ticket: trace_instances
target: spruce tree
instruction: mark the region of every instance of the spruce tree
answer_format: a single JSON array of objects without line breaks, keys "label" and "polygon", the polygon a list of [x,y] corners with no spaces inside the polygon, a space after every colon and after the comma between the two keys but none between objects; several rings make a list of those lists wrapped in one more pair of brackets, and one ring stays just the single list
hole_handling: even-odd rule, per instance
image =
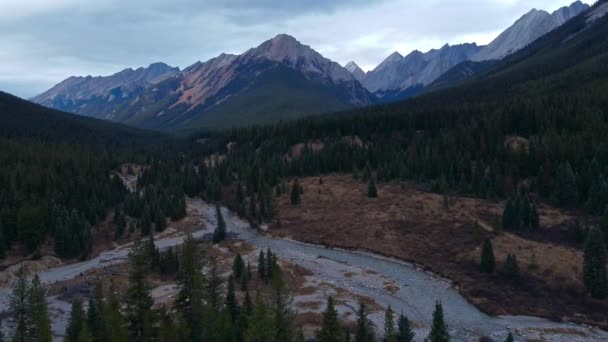
[{"label": "spruce tree", "polygon": [[493,273],[495,266],[495,259],[492,244],[490,239],[486,238],[483,244],[481,254],[481,260],[480,262],[481,270],[486,273]]},{"label": "spruce tree", "polygon": [[83,324],[78,336],[78,342],[93,342],[94,340],[92,335],[87,324]]},{"label": "spruce tree", "polygon": [[[216,261],[212,259],[207,278],[206,298],[206,302],[211,312],[215,315],[219,315],[221,308],[222,304],[221,293],[221,289],[223,284]],[[217,316],[213,317],[217,319]]]},{"label": "spruce tree", "polygon": [[427,338],[428,342],[449,342],[450,338],[447,325],[445,321],[444,316],[443,309],[441,303],[437,301],[435,307],[433,315],[433,320],[431,330]]},{"label": "spruce tree", "polygon": [[355,334],[355,342],[374,342],[374,333],[373,328],[370,321],[369,322],[368,315],[367,307],[361,300],[357,314],[357,330]]},{"label": "spruce tree", "polygon": [[372,198],[377,198],[378,196],[376,185],[373,179],[370,178],[369,183],[368,181],[367,197]]},{"label": "spruce tree", "polygon": [[213,243],[216,244],[226,239],[226,223],[223,217],[220,206],[216,204],[216,217],[217,225],[214,231],[213,236]]},{"label": "spruce tree", "polygon": [[245,341],[258,342],[275,341],[276,333],[274,329],[273,319],[271,311],[263,300],[260,295],[258,295],[252,310],[250,318],[248,321],[248,325]]},{"label": "spruce tree", "polygon": [[27,321],[30,321],[28,336],[31,341],[46,342],[51,342],[52,340],[51,328],[45,295],[45,290],[42,286],[38,275],[35,275],[28,290],[27,299],[28,314],[31,318]]},{"label": "spruce tree", "polygon": [[86,318],[88,326],[89,331],[94,341],[103,341],[104,334],[103,327],[103,316],[101,310],[99,306],[99,303],[93,296],[89,299]]},{"label": "spruce tree", "polygon": [[297,179],[293,181],[293,183],[290,197],[292,206],[293,205],[297,205],[301,203],[301,191],[299,183]]},{"label": "spruce tree", "polygon": [[75,299],[72,303],[70,316],[68,322],[66,329],[64,342],[79,342],[79,336],[82,329],[85,324],[85,314],[82,305],[81,301],[79,299]]},{"label": "spruce tree", "polygon": [[398,325],[397,338],[397,342],[412,342],[414,338],[415,334],[408,318],[402,313],[399,318]]},{"label": "spruce tree", "polygon": [[27,279],[27,275],[24,268],[22,266],[16,273],[17,278],[12,287],[12,292],[10,297],[9,308],[10,312],[12,312],[11,322],[14,329],[13,342],[25,342],[29,341],[28,329],[32,323],[29,314],[29,309],[27,304],[28,300],[29,285]]},{"label": "spruce tree", "polygon": [[327,300],[327,306],[325,310],[322,315],[322,321],[320,330],[317,333],[317,342],[342,342],[344,338],[342,334],[342,329],[339,320],[338,313],[334,306],[333,299],[330,295]]},{"label": "spruce tree", "polygon": [[505,342],[514,342],[514,338],[511,332],[510,331],[506,339],[505,338]]},{"label": "spruce tree", "polygon": [[519,267],[518,264],[516,256],[513,254],[508,254],[505,263],[505,275],[510,279],[514,281],[518,281],[520,277]]},{"label": "spruce tree", "polygon": [[237,253],[237,254],[234,259],[232,268],[233,274],[235,279],[241,279],[242,275],[246,271],[245,268],[246,267],[243,259],[240,253]]},{"label": "spruce tree", "polygon": [[181,333],[187,341],[203,341],[203,329],[201,324],[204,320],[204,308],[205,280],[201,271],[202,267],[198,253],[196,242],[193,237],[189,234],[186,238],[182,247],[182,254],[179,273],[178,283],[179,291],[177,295],[175,304],[177,313],[182,325]]},{"label": "spruce tree", "polygon": [[146,341],[151,338],[153,325],[154,316],[152,310],[153,300],[149,293],[150,289],[148,278],[149,274],[150,262],[145,244],[139,243],[133,247],[133,249],[129,255],[129,260],[131,264],[131,270],[129,274],[129,281],[126,300],[126,317],[131,341]]},{"label": "spruce tree", "polygon": [[230,275],[227,285],[226,306],[231,319],[232,323],[236,323],[238,318],[239,310],[238,304],[235,293],[234,283],[234,279],[233,275]]},{"label": "spruce tree", "polygon": [[113,282],[111,282],[108,292],[107,304],[103,306],[104,310],[104,322],[107,333],[107,340],[114,342],[124,342],[128,341],[128,333],[126,321],[121,311],[121,302]]},{"label": "spruce tree", "polygon": [[258,274],[260,279],[265,279],[266,277],[266,266],[267,268],[266,262],[266,258],[263,250],[260,250],[259,256],[258,259]]},{"label": "spruce tree", "polygon": [[176,340],[177,332],[174,321],[172,317],[171,313],[169,313],[167,309],[164,305],[160,308],[159,313],[160,326],[159,329],[159,335],[158,342],[172,342]]},{"label": "spruce tree", "polygon": [[397,332],[395,326],[394,316],[394,312],[391,307],[390,304],[385,312],[384,336],[384,341],[387,342],[396,342],[397,340]]},{"label": "spruce tree", "polygon": [[273,264],[272,293],[272,307],[275,336],[275,341],[290,341],[294,338],[295,330],[294,324],[295,318],[295,314],[291,308],[291,304],[292,298],[290,294],[288,286],[283,277],[282,270],[275,264]]},{"label": "spruce tree", "polygon": [[606,266],[607,260],[607,253],[602,234],[600,230],[596,229],[592,229],[588,234],[584,249],[583,278],[586,289],[593,298],[602,299],[606,298],[608,295],[608,275]]}]

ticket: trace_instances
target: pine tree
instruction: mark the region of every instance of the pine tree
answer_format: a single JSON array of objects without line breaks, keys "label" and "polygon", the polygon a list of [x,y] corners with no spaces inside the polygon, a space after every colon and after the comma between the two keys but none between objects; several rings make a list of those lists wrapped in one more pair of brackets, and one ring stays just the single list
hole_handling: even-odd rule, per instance
[{"label": "pine tree", "polygon": [[433,321],[432,325],[431,330],[427,338],[428,342],[449,342],[450,338],[447,325],[444,319],[444,315],[442,306],[440,302],[436,302],[435,309],[433,315]]},{"label": "pine tree", "polygon": [[481,254],[481,261],[480,263],[482,271],[488,273],[493,273],[495,266],[495,259],[492,244],[490,239],[486,238],[483,244]]},{"label": "pine tree", "polygon": [[197,249],[196,242],[192,236],[188,234],[182,247],[182,254],[178,282],[179,291],[176,298],[176,309],[182,325],[181,332],[186,340],[191,341],[202,341],[204,332],[201,324],[204,320],[204,310],[205,280],[201,271],[202,267]]},{"label": "pine tree", "polygon": [[342,329],[339,320],[338,313],[334,306],[333,299],[330,295],[327,300],[327,306],[325,310],[322,315],[322,321],[320,330],[317,333],[317,342],[342,342],[344,338],[342,334]]},{"label": "pine tree", "polygon": [[258,295],[249,320],[248,321],[248,327],[245,340],[248,342],[260,342],[275,341],[276,332],[274,331],[274,327],[272,313],[266,304],[262,299],[260,295]]},{"label": "pine tree", "polygon": [[246,272],[245,267],[246,267],[243,259],[240,253],[237,253],[237,254],[234,259],[232,268],[233,274],[235,279],[241,279],[242,275]]},{"label": "pine tree", "polygon": [[263,250],[260,250],[260,251],[258,259],[258,274],[260,279],[265,279],[267,273],[266,272],[266,258]]},{"label": "pine tree", "polygon": [[299,183],[300,182],[296,179],[293,183],[290,197],[291,199],[291,204],[293,205],[297,205],[301,203],[301,191]]},{"label": "pine tree", "polygon": [[89,332],[95,341],[103,341],[104,334],[103,327],[103,316],[101,310],[99,306],[99,303],[93,296],[89,299],[86,317]]},{"label": "pine tree", "polygon": [[601,231],[597,229],[594,229],[589,232],[585,245],[584,250],[583,277],[585,286],[590,295],[594,298],[603,299],[608,296],[608,275],[606,266],[607,260],[607,253],[603,237]]},{"label": "pine tree", "polygon": [[150,339],[152,335],[152,331],[154,315],[152,310],[153,300],[149,293],[150,287],[148,279],[150,263],[148,254],[145,244],[138,243],[133,249],[129,255],[129,259],[131,264],[131,270],[129,274],[129,283],[127,291],[126,306],[126,317],[131,340],[136,341],[146,341]]},{"label": "pine tree", "polygon": [[385,312],[384,339],[385,342],[396,342],[397,340],[397,333],[395,327],[394,316],[394,312],[390,306],[390,304]]},{"label": "pine tree", "polygon": [[208,306],[211,311],[215,316],[219,315],[221,309],[222,303],[221,294],[221,290],[223,282],[220,276],[218,267],[216,261],[212,259],[209,269],[206,293],[206,301]]},{"label": "pine tree", "polygon": [[511,332],[510,331],[506,339],[505,338],[505,342],[514,342],[514,340],[513,336]]},{"label": "pine tree", "polygon": [[172,342],[176,340],[177,332],[172,316],[164,305],[160,308],[159,313],[160,326],[159,329],[159,335],[158,342]]},{"label": "pine tree", "polygon": [[32,323],[29,314],[29,309],[27,303],[28,299],[29,285],[27,279],[27,274],[22,266],[16,273],[17,278],[13,285],[10,299],[9,308],[12,313],[11,321],[14,328],[13,342],[25,342],[29,341],[28,329]]},{"label": "pine tree", "polygon": [[128,339],[128,333],[126,321],[120,310],[121,306],[119,297],[113,282],[110,282],[107,304],[103,306],[104,310],[104,321],[107,333],[107,340],[114,342],[126,342]]},{"label": "pine tree", "polygon": [[535,205],[531,205],[530,218],[530,229],[534,231],[538,231],[540,227],[540,220],[537,208]]},{"label": "pine tree", "polygon": [[377,198],[378,196],[376,185],[373,179],[370,178],[369,182],[368,183],[367,197],[372,198]]},{"label": "pine tree", "polygon": [[221,209],[219,205],[216,205],[216,217],[217,225],[214,231],[213,236],[213,243],[216,244],[226,239],[226,225],[225,221],[221,212]]},{"label": "pine tree", "polygon": [[374,333],[373,328],[370,321],[369,322],[368,315],[367,307],[361,300],[357,314],[357,330],[355,336],[355,342],[374,342]]},{"label": "pine tree", "polygon": [[75,299],[72,303],[70,316],[68,322],[66,329],[64,342],[79,342],[79,336],[82,329],[85,324],[85,314],[82,305],[81,301],[79,299]]},{"label": "pine tree", "polygon": [[83,324],[81,329],[78,335],[78,342],[93,342],[94,340],[92,335],[89,329],[87,324]]},{"label": "pine tree", "polygon": [[508,254],[505,263],[505,275],[510,279],[514,281],[518,281],[520,277],[519,267],[518,264],[516,256],[513,254]]},{"label": "pine tree", "polygon": [[236,323],[238,318],[239,309],[238,304],[235,293],[234,280],[233,275],[231,275],[228,280],[226,300],[226,307],[231,319],[232,323]]},{"label": "pine tree", "polygon": [[266,258],[266,262],[265,271],[266,271],[265,278],[267,280],[273,279],[273,274],[276,264],[276,258],[270,249],[271,248],[267,248]]},{"label": "pine tree", "polygon": [[27,299],[28,314],[30,317],[30,324],[28,336],[31,341],[46,342],[51,342],[52,340],[51,328],[45,295],[45,291],[40,282],[38,275],[35,275],[28,290]]},{"label": "pine tree", "polygon": [[273,303],[272,308],[274,324],[275,337],[275,341],[291,341],[294,336],[294,325],[295,315],[291,308],[291,298],[288,287],[283,277],[281,270],[276,263],[273,263],[272,294]]},{"label": "pine tree", "polygon": [[398,342],[412,342],[414,338],[415,334],[408,318],[402,313],[399,318],[398,324],[397,341]]}]

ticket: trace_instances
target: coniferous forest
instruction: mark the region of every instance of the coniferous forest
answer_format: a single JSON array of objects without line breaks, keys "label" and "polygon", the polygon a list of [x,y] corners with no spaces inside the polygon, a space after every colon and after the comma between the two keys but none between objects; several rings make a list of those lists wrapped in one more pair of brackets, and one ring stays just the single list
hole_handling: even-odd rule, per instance
[{"label": "coniferous forest", "polygon": [[[585,221],[584,227],[577,221],[565,244],[582,255],[582,288],[570,291],[573,297],[592,304],[592,315],[607,308],[608,174],[608,16],[586,31],[582,17],[574,19],[458,87],[439,90],[408,101],[266,125],[202,132],[186,137],[167,136],[52,111],[0,92],[0,256],[6,266],[52,254],[67,263],[92,258],[95,236],[110,225],[114,242],[133,241],[133,248],[128,257],[124,288],[118,290],[114,284],[96,283],[86,303],[74,299],[65,335],[65,341],[305,341],[303,328],[298,322],[287,273],[272,249],[260,250],[256,266],[236,254],[229,275],[225,278],[200,241],[188,235],[181,247],[161,250],[155,245],[155,235],[188,216],[187,200],[200,198],[214,207],[213,244],[226,244],[229,227],[221,206],[228,208],[256,228],[281,227],[280,201],[283,196],[293,208],[302,208],[306,190],[301,179],[316,176],[321,187],[324,175],[351,175],[362,184],[367,201],[379,200],[383,184],[412,184],[426,192],[443,195],[446,211],[452,197],[482,199],[504,205],[493,231],[480,236],[473,274],[494,283],[502,282],[522,292],[531,291],[515,250],[499,261],[490,235],[505,232],[537,241],[553,238],[557,234],[543,228],[540,205],[548,205]],[[374,341],[379,335],[386,341],[414,341],[414,321],[388,307],[384,315],[384,329],[371,323],[372,309],[361,299],[354,324],[341,323],[333,297],[328,295],[315,335],[316,341]],[[40,278],[20,269],[12,285],[10,302],[12,341],[52,341],[45,290]],[[427,341],[450,341],[450,330],[441,301],[434,304]],[[173,280],[179,290],[169,305],[155,305],[150,279]],[[127,187],[120,170],[127,164],[142,166],[132,187]],[[601,318],[592,322],[606,325]]]}]

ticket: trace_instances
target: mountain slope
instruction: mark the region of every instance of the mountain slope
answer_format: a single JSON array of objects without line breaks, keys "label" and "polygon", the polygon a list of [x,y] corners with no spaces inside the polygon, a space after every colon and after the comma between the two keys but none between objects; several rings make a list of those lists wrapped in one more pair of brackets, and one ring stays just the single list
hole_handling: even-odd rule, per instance
[{"label": "mountain slope", "polygon": [[351,61],[344,66],[344,68],[352,74],[359,81],[361,81],[365,76],[365,72],[353,61]]},{"label": "mountain slope", "polygon": [[[144,92],[149,85],[156,84],[178,73],[180,68],[174,68],[162,63],[155,63],[146,68],[141,67],[135,70],[129,68],[110,76],[104,77],[100,76],[94,77],[90,76],[84,77],[70,77],[43,93],[33,98],[32,101],[54,109],[71,112],[76,112],[82,115],[108,119],[112,119],[111,113],[113,109],[131,101]],[[99,115],[108,112],[108,116]]]},{"label": "mountain slope", "polygon": [[[160,130],[187,129],[189,125],[199,124],[204,126],[206,122],[213,122],[221,127],[244,124],[240,122],[228,121],[223,116],[211,119],[211,115],[219,115],[227,110],[241,112],[245,108],[251,113],[243,122],[256,123],[256,113],[263,113],[263,121],[319,113],[329,110],[340,110],[373,104],[375,99],[355,78],[349,71],[288,35],[281,34],[240,55],[223,54],[206,62],[198,62],[180,72],[173,73],[144,83],[132,82],[118,89],[98,86],[99,91],[89,95],[90,100],[67,108],[74,112],[85,115],[91,113],[87,108],[93,108],[98,117],[144,128]],[[35,100],[52,107],[58,107],[63,103],[63,99],[77,97],[72,88],[58,86]],[[285,114],[285,99],[307,98],[306,102],[298,102]],[[281,90],[282,98],[273,96],[277,89]],[[237,100],[244,108],[229,104]],[[269,80],[271,84],[265,85],[260,80]],[[218,105],[222,108],[206,113]],[[263,104],[259,100],[260,96],[266,99]],[[293,72],[298,73],[300,77],[294,77]],[[282,77],[277,72],[286,73]],[[265,89],[268,94],[260,94]],[[322,93],[317,89],[326,89]],[[258,94],[253,97],[246,94]],[[299,94],[289,92],[304,92]]]},{"label": "mountain slope", "polygon": [[78,116],[53,110],[0,91],[0,136],[31,138],[47,142],[58,142],[110,147],[128,147],[142,145],[150,145],[163,142],[167,138],[158,134],[100,120]]},{"label": "mountain slope", "polygon": [[589,6],[578,1],[576,1],[569,6],[563,7],[550,14],[546,11],[533,9],[518,20],[471,59],[475,61],[497,60],[515,52],[528,45],[540,37],[563,24],[570,19],[576,16],[589,8]]},{"label": "mountain slope", "polygon": [[454,66],[469,59],[482,49],[475,44],[464,44],[452,46],[447,44],[438,50],[431,50],[426,53],[414,51],[403,58],[398,52],[393,53],[376,68],[365,75],[362,81],[363,85],[381,99],[386,102],[405,98],[416,94],[418,90],[430,84],[444,73]]}]

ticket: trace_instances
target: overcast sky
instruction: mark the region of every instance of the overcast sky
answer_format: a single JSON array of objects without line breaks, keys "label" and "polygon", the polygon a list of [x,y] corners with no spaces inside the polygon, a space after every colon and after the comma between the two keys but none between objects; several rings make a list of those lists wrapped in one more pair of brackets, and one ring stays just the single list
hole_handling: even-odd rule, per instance
[{"label": "overcast sky", "polygon": [[[0,89],[26,98],[39,93],[71,75],[109,75],[128,67],[146,66],[158,61],[183,68],[199,60],[205,61],[221,53],[241,53],[280,33],[287,33],[341,64],[353,60],[366,70],[373,68],[392,52],[397,51],[405,55],[415,49],[424,51],[444,45],[471,42],[486,44],[518,18],[533,8],[553,11],[562,6],[570,4],[572,0],[251,0],[0,0]],[[594,0],[585,0],[590,5]]]}]

